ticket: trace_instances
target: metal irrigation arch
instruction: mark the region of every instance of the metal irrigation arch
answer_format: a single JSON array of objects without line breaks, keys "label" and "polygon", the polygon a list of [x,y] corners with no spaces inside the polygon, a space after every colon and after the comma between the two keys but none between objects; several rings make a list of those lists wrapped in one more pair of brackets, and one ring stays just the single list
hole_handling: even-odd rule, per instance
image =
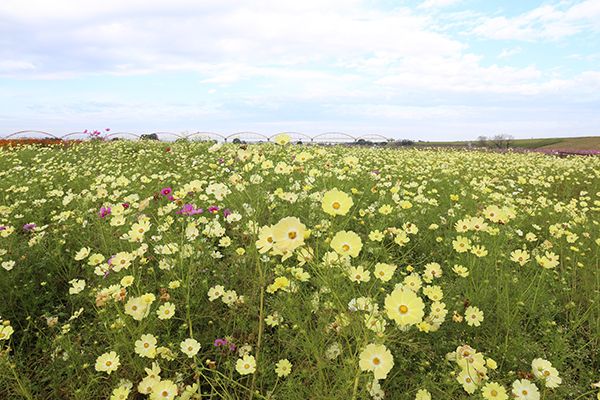
[{"label": "metal irrigation arch", "polygon": [[185,139],[186,137],[187,136],[183,135],[172,132],[159,131],[157,132],[153,132],[146,134],[149,135],[155,135],[160,138],[160,135],[171,136],[173,136],[177,138],[178,139]]},{"label": "metal irrigation arch", "polygon": [[61,140],[64,140],[70,137],[77,135],[81,135],[85,136],[85,140],[89,138],[89,133],[83,132],[71,132],[67,134],[60,136]]},{"label": "metal irrigation arch", "polygon": [[57,140],[61,140],[61,137],[56,136],[48,132],[43,131],[31,130],[22,130],[24,131],[20,131],[12,133],[5,137],[5,139],[9,139],[18,135],[30,133],[33,133],[45,135]]},{"label": "metal irrigation arch", "polygon": [[245,131],[241,132],[237,132],[227,136],[226,137],[225,141],[227,142],[229,139],[233,138],[237,138],[241,140],[243,140],[243,136],[241,135],[254,135],[266,140],[267,142],[270,141],[270,137],[260,133],[248,131]]},{"label": "metal irrigation arch", "polygon": [[206,137],[214,141],[214,137],[217,137],[225,141],[227,140],[227,137],[221,134],[213,132],[204,132],[198,131],[185,136],[186,140],[196,136]]},{"label": "metal irrigation arch", "polygon": [[388,140],[388,138],[380,134],[365,134],[367,135],[363,135],[356,138],[356,141],[358,141],[362,139],[368,141],[375,139],[382,140],[380,141],[387,142]]},{"label": "metal irrigation arch", "polygon": [[118,135],[122,135],[132,137],[136,139],[140,139],[140,135],[128,132],[117,132],[106,135],[105,134],[105,138],[109,138],[118,137]]},{"label": "metal irrigation arch", "polygon": [[279,135],[284,134],[289,136],[293,138],[298,137],[303,138],[311,142],[313,141],[313,137],[309,135],[304,133],[291,131],[292,132],[283,132],[275,134],[269,136],[269,141],[273,139]]},{"label": "metal irrigation arch", "polygon": [[[347,133],[343,132],[325,132],[320,134],[313,136],[312,141],[315,141],[315,139],[324,138],[322,137],[337,135],[337,136],[341,136],[349,139],[353,142],[354,142],[358,139],[353,136]],[[337,142],[339,141],[335,141],[333,142]],[[328,141],[323,141],[326,142]]]},{"label": "metal irrigation arch", "polygon": [[[159,131],[144,134],[140,134],[129,132],[115,132],[107,134],[103,137],[109,139],[118,137],[124,139],[138,140],[146,136],[154,135],[160,140],[170,141],[167,137],[178,139],[191,139],[199,137],[218,141],[231,142],[237,139],[244,142],[270,142],[279,135],[284,134],[288,135],[293,139],[291,141],[317,143],[355,143],[359,141],[377,141],[386,142],[390,140],[383,135],[374,133],[362,135],[357,137],[345,132],[339,132],[333,131],[325,132],[312,136],[305,133],[293,131],[284,132],[268,135],[257,132],[247,131],[242,131],[229,134],[230,135],[215,132],[203,131],[198,131],[188,134],[163,131]],[[70,132],[60,137],[48,132],[36,130],[23,130],[6,135],[4,139],[18,138],[27,135],[42,135],[46,138],[60,140],[73,138],[79,136],[83,136],[79,140],[86,140],[90,138],[87,132]],[[26,136],[22,138],[34,138]]]}]

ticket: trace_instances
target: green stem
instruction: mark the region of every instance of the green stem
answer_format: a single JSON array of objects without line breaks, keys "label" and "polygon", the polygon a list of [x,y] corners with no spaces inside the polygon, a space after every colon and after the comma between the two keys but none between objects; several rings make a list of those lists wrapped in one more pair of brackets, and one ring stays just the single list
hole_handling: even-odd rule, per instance
[{"label": "green stem", "polygon": [[16,369],[13,364],[9,361],[8,363],[12,373],[17,383],[18,388],[18,392],[25,398],[29,400],[33,400],[33,396],[31,394],[23,385],[16,370]]},{"label": "green stem", "polygon": [[[257,365],[259,364],[259,359],[261,347],[264,328],[264,299],[265,285],[263,272],[261,262],[259,262],[258,264],[260,287],[260,298],[259,319],[258,336],[257,340],[256,353],[255,357]],[[252,378],[251,386],[251,390],[249,399],[252,400],[254,393],[255,386],[257,373],[256,374],[256,370]]]},{"label": "green stem", "polygon": [[361,372],[360,368],[357,368],[357,372],[355,378],[353,388],[352,400],[356,400],[357,396],[358,386],[360,378]]}]

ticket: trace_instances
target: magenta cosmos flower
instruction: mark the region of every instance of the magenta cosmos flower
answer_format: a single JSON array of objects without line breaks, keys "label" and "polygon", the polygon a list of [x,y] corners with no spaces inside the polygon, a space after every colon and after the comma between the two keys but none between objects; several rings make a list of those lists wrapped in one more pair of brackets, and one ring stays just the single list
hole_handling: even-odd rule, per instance
[{"label": "magenta cosmos flower", "polygon": [[100,218],[104,218],[107,216],[111,214],[111,208],[109,207],[103,207],[105,206],[101,207],[98,213],[98,214]]},{"label": "magenta cosmos flower", "polygon": [[35,223],[28,223],[23,225],[23,229],[25,232],[29,232],[35,229],[36,225]]},{"label": "magenta cosmos flower", "polygon": [[200,209],[195,208],[195,206],[191,204],[184,204],[182,208],[180,210],[176,211],[176,214],[187,215],[194,215],[203,213],[203,209],[199,208]]}]

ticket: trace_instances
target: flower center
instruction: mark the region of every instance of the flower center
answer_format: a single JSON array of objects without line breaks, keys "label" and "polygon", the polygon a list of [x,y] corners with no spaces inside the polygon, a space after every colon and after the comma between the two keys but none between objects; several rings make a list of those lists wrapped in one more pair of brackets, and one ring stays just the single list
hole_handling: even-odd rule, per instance
[{"label": "flower center", "polygon": [[374,365],[379,365],[381,362],[379,358],[377,357],[375,357],[372,361]]},{"label": "flower center", "polygon": [[170,396],[169,395],[168,391],[164,390],[161,394],[162,396],[166,398],[166,397]]},{"label": "flower center", "polygon": [[350,250],[350,246],[347,244],[346,244],[342,245],[343,252],[344,251],[346,252]]},{"label": "flower center", "polygon": [[408,311],[408,307],[405,305],[401,305],[399,308],[399,312],[402,314],[406,314]]},{"label": "flower center", "polygon": [[332,205],[333,208],[337,210],[338,209],[340,208],[340,203],[338,202],[334,202]]},{"label": "flower center", "polygon": [[288,233],[288,237],[293,240],[294,239],[297,237],[297,233],[294,231]]},{"label": "flower center", "polygon": [[527,390],[523,390],[522,393],[522,394],[526,396],[528,393],[528,391]]},{"label": "flower center", "polygon": [[498,394],[499,393],[495,390],[493,390],[489,393],[494,397],[496,397]]}]

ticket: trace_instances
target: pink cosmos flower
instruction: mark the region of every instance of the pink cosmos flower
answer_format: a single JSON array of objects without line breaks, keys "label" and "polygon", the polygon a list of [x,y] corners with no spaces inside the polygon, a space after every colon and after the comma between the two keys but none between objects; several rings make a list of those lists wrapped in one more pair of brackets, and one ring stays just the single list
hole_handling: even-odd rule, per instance
[{"label": "pink cosmos flower", "polygon": [[103,207],[105,206],[101,207],[98,213],[98,214],[100,218],[104,218],[107,216],[111,214],[111,208],[109,207]]}]

